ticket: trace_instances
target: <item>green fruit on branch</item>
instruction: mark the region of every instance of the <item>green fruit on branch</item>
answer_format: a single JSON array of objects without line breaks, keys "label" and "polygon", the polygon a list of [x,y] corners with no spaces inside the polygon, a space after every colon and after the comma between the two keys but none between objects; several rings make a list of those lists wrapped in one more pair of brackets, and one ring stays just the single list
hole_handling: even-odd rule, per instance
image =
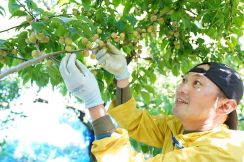
[{"label": "green fruit on branch", "polygon": [[105,46],[105,44],[101,39],[98,43],[98,44],[100,48]]},{"label": "green fruit on branch", "polygon": [[141,36],[143,38],[147,37],[146,36],[146,33],[142,33]]},{"label": "green fruit on branch", "polygon": [[149,26],[147,29],[147,32],[151,33],[153,31],[154,27],[153,26]]},{"label": "green fruit on branch", "polygon": [[115,39],[117,36],[117,34],[113,32],[111,35],[111,38]]},{"label": "green fruit on branch", "polygon": [[142,45],[138,45],[137,48],[137,49],[141,50],[142,49]]},{"label": "green fruit on branch", "polygon": [[134,31],[133,34],[134,37],[136,37],[140,34],[136,31]]},{"label": "green fruit on branch", "polygon": [[44,39],[40,41],[43,43],[48,43],[49,42],[49,38],[50,37],[46,36],[43,38]]},{"label": "green fruit on branch", "polygon": [[13,49],[11,52],[12,54],[17,55],[18,52],[17,49]]},{"label": "green fruit on branch", "polygon": [[101,34],[102,32],[102,30],[98,28],[97,31],[96,29],[97,34]]},{"label": "green fruit on branch", "polygon": [[165,20],[163,19],[165,18],[159,18],[158,21],[160,24],[163,24]]},{"label": "green fruit on branch", "polygon": [[141,32],[142,33],[146,33],[147,30],[146,29],[142,29]]},{"label": "green fruit on branch", "polygon": [[33,50],[31,54],[33,58],[35,58],[39,56],[40,56],[40,51],[37,50]]},{"label": "green fruit on branch", "polygon": [[153,22],[157,21],[157,15],[152,15],[150,18],[151,21]]},{"label": "green fruit on branch", "polygon": [[92,49],[92,45],[93,46],[91,42],[89,41],[86,45],[87,50],[88,49]]},{"label": "green fruit on branch", "polygon": [[6,56],[7,55],[7,51],[3,50],[0,50],[0,55],[2,56]]},{"label": "green fruit on branch", "polygon": [[72,43],[72,39],[69,37],[65,37],[65,44],[67,45],[71,45]]},{"label": "green fruit on branch", "polygon": [[115,43],[116,41],[116,43],[120,41],[120,37],[118,36],[112,40],[114,40]]},{"label": "green fruit on branch", "polygon": [[65,44],[65,38],[64,37],[60,37],[59,40],[60,45],[61,44]]},{"label": "green fruit on branch", "polygon": [[90,55],[90,51],[88,50],[84,50],[83,52],[83,56],[86,57],[88,57]]},{"label": "green fruit on branch", "polygon": [[49,17],[45,16],[43,16],[42,19],[45,23],[46,22],[49,20]]},{"label": "green fruit on branch", "polygon": [[26,21],[30,23],[31,21],[32,23],[33,17],[29,15],[27,16],[26,17]]},{"label": "green fruit on branch", "polygon": [[70,52],[72,51],[72,46],[68,45],[66,46],[65,47],[65,51]]},{"label": "green fruit on branch", "polygon": [[45,38],[46,37],[44,33],[38,33],[37,32],[36,37],[39,41],[43,41]]},{"label": "green fruit on branch", "polygon": [[47,65],[50,66],[54,63],[52,61],[48,59],[46,62]]},{"label": "green fruit on branch", "polygon": [[173,44],[176,45],[180,43],[178,41],[174,41]]},{"label": "green fruit on branch", "polygon": [[90,57],[92,59],[96,59],[96,55],[95,54],[91,54]]},{"label": "green fruit on branch", "polygon": [[32,32],[29,37],[30,38],[28,38],[30,43],[36,43],[37,39],[35,34],[36,33]]},{"label": "green fruit on branch", "polygon": [[179,31],[175,31],[177,32],[174,32],[174,36],[177,37],[179,37]]},{"label": "green fruit on branch", "polygon": [[172,26],[175,27],[177,26],[177,22],[175,20],[173,23],[172,21]]},{"label": "green fruit on branch", "polygon": [[89,10],[87,13],[88,18],[89,17],[93,16],[92,15],[92,14]]},{"label": "green fruit on branch", "polygon": [[87,38],[82,38],[82,44],[86,45],[89,41]]},{"label": "green fruit on branch", "polygon": [[96,34],[92,37],[92,41],[96,41],[99,37],[99,36],[100,35]]},{"label": "green fruit on branch", "polygon": [[72,10],[72,14],[76,16],[80,13],[79,12],[77,9],[73,8]]},{"label": "green fruit on branch", "polygon": [[138,50],[138,54],[141,54],[142,52],[142,50]]},{"label": "green fruit on branch", "polygon": [[119,37],[120,35],[120,40],[124,40],[125,38],[125,33],[120,33]]},{"label": "green fruit on branch", "polygon": [[176,44],[175,47],[176,49],[180,49],[181,45],[180,47],[180,44]]}]

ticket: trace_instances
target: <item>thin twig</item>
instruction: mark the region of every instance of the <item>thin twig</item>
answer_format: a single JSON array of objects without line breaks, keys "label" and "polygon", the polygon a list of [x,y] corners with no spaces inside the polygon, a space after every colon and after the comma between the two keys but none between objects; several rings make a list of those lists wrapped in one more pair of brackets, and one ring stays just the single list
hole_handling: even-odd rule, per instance
[{"label": "thin twig", "polygon": [[[23,26],[30,23],[27,22],[25,23],[24,23],[11,27],[7,29],[5,29],[1,31],[0,32],[1,33],[8,31],[12,29],[13,29]],[[51,16],[47,17],[50,19],[54,17],[65,16],[69,16],[73,14],[61,14],[59,15]],[[40,19],[36,19],[36,21],[42,20]]]},{"label": "thin twig", "polygon": [[26,9],[25,5],[24,5],[18,0],[16,0],[19,4],[22,8],[23,7],[26,12],[34,18],[34,16],[31,12]]},{"label": "thin twig", "polygon": [[30,23],[27,22],[25,23],[23,23],[19,25],[11,27],[7,29],[0,31],[0,33],[2,33],[8,31],[12,29],[14,29],[18,27],[24,26],[25,25]]}]

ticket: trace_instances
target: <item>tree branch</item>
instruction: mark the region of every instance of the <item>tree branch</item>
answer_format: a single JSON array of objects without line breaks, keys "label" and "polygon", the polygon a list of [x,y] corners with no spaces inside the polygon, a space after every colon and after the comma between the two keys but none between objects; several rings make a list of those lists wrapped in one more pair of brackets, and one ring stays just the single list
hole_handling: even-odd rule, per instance
[{"label": "tree branch", "polygon": [[57,55],[64,53],[74,53],[79,52],[84,50],[82,49],[78,49],[80,50],[74,50],[69,52],[65,51],[59,51],[51,53],[45,54],[44,54],[40,56],[24,62],[17,65],[8,69],[7,69],[4,71],[0,73],[0,80],[10,74],[11,74],[15,72],[17,72],[23,69],[39,62],[45,59],[46,58],[47,58]]}]

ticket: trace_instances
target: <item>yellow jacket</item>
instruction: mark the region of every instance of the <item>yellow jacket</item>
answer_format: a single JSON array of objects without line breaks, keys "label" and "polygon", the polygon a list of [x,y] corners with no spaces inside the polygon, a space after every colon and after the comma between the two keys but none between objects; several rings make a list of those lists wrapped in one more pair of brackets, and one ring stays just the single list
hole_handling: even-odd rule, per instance
[{"label": "yellow jacket", "polygon": [[[145,111],[137,109],[135,100],[132,98],[126,103],[115,107],[113,102],[111,105],[109,111],[110,115],[116,120],[121,128],[120,128],[110,137],[99,140],[93,142],[92,152],[96,157],[98,161],[110,162],[137,162],[141,161],[160,162],[244,162],[244,132],[240,131],[233,131],[227,128],[224,124],[210,131],[199,132],[184,134],[182,125],[178,119],[174,116],[151,116]],[[129,137],[136,139],[136,140],[155,147],[162,148],[162,153],[152,158],[145,160],[143,153],[136,153],[132,148],[129,141]]]}]

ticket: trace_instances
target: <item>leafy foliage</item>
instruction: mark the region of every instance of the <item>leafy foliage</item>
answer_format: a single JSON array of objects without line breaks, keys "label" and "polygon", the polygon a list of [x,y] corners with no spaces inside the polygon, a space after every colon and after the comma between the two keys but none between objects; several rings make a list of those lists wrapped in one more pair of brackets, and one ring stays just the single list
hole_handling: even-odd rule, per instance
[{"label": "leafy foliage", "polygon": [[[83,1],[79,2],[72,0],[60,1],[56,4],[49,4],[44,3],[42,8],[35,1],[27,0],[22,2],[19,0],[10,0],[8,3],[8,8],[13,18],[25,17],[26,21],[16,27],[17,37],[0,40],[1,67],[6,66],[12,67],[24,61],[40,55],[56,51],[64,51],[68,52],[78,49],[82,51],[77,54],[79,59],[89,65],[97,73],[101,88],[104,92],[107,87],[113,87],[112,76],[101,70],[99,66],[92,64],[90,59],[84,57],[86,51],[92,48],[91,44],[98,38],[104,41],[110,41],[120,48],[124,50],[127,55],[127,60],[132,63],[136,63],[136,70],[133,71],[135,78],[143,81],[145,85],[152,85],[155,80],[155,73],[166,75],[169,70],[176,76],[187,71],[193,64],[204,61],[220,61],[239,68],[243,68],[243,63],[244,57],[239,44],[238,39],[243,33],[243,5],[237,1],[229,1],[223,2],[219,0],[194,2],[192,1],[173,1],[169,0],[152,2],[150,1],[111,1]],[[58,65],[64,54],[57,56],[26,69],[19,72],[19,76],[26,82],[30,80],[41,87],[45,86],[49,81],[55,86],[59,85],[62,81],[58,71]],[[141,46],[144,42],[150,53],[146,57],[142,53]],[[153,93],[146,89],[143,95],[146,102],[149,101],[148,92]],[[133,82],[133,88],[138,87],[143,88],[140,81],[137,83]],[[109,100],[111,95],[105,97],[105,100]],[[139,60],[147,63],[138,64]],[[148,75],[140,75],[143,71]],[[205,42],[208,37],[211,41]],[[55,9],[55,5],[61,7]],[[147,71],[151,71],[150,75]]]},{"label": "leafy foliage", "polygon": [[[167,76],[176,76],[186,73],[194,64],[206,61],[216,61],[225,63],[236,69],[244,69],[244,53],[238,40],[243,34],[244,8],[243,3],[238,0],[221,1],[221,0],[204,1],[160,0],[153,1],[147,0],[143,1],[137,0],[133,1],[125,0],[106,0],[102,1],[96,0],[84,0],[80,1],[72,0],[59,0],[57,3],[51,2],[50,3],[31,0],[8,0],[8,9],[11,14],[12,18],[25,18],[25,21],[15,27],[17,33],[15,37],[0,39],[0,69],[4,67],[13,67],[27,61],[48,53],[52,53],[58,51],[63,51],[63,53],[52,57],[22,70],[18,72],[18,76],[25,82],[31,81],[40,87],[44,87],[50,82],[53,86],[57,86],[61,87],[62,93],[66,95],[67,91],[58,70],[60,61],[65,54],[69,52],[76,52],[79,60],[85,63],[96,76],[105,102],[111,100],[114,95],[115,91],[113,80],[113,76],[102,69],[92,59],[92,45],[95,40],[99,38],[101,46],[108,40],[125,52],[129,65],[131,69],[132,79],[131,85],[134,97],[140,102],[139,107],[146,107],[153,114],[163,113],[168,114],[171,112],[171,104],[173,97],[173,82]],[[3,15],[4,8],[0,7],[0,14]],[[243,112],[243,101],[240,107]],[[161,76],[165,76],[160,80]]]},{"label": "leafy foliage", "polygon": [[9,108],[9,104],[12,100],[17,98],[19,95],[19,89],[18,80],[14,80],[6,79],[1,81],[0,82],[0,109]]}]

